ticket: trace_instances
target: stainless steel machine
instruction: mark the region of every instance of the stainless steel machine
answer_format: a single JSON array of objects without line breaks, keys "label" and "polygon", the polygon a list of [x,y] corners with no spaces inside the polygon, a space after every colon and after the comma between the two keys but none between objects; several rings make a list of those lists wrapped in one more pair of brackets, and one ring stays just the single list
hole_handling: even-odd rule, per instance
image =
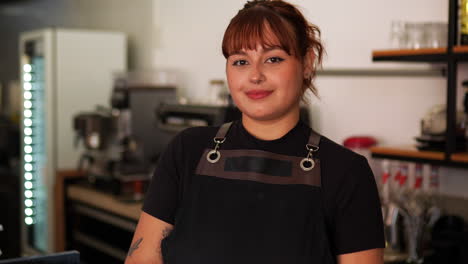
[{"label": "stainless steel machine", "polygon": [[126,199],[138,200],[142,198],[146,185],[150,178],[151,171],[159,154],[171,136],[160,132],[157,128],[154,121],[154,109],[163,103],[174,103],[176,99],[176,87],[147,85],[129,86],[125,79],[116,78],[111,98],[110,107],[98,107],[95,111],[77,113],[74,118],[74,128],[76,135],[75,146],[81,141],[84,149],[78,164],[79,169],[85,171],[89,182],[99,189],[107,190]]}]

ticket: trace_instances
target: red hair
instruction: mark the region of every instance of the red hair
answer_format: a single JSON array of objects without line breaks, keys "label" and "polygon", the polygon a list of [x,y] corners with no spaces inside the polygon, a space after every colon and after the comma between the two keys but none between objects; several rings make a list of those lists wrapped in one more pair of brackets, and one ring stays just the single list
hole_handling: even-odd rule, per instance
[{"label": "red hair", "polygon": [[[324,49],[320,39],[320,29],[315,25],[308,22],[300,11],[293,5],[284,1],[278,0],[256,0],[247,2],[237,15],[232,18],[225,32],[222,44],[222,51],[225,58],[228,58],[230,55],[243,49],[256,49],[257,44],[261,44],[264,48],[278,46],[284,50],[290,55],[294,56],[302,61],[310,50],[315,56],[314,67],[310,77],[303,80],[303,92],[307,89],[311,90],[313,94],[318,95],[317,89],[312,82],[316,73],[315,68],[321,65]],[[273,36],[267,33],[272,32]]]}]

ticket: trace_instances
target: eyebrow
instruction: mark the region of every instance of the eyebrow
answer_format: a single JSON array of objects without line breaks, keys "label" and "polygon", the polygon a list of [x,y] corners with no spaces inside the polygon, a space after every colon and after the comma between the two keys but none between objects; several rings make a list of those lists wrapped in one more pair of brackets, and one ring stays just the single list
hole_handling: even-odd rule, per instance
[{"label": "eyebrow", "polygon": [[229,56],[236,55],[247,55],[246,52],[242,51],[237,51],[235,52],[234,52],[230,54],[229,55]]},{"label": "eyebrow", "polygon": [[276,46],[272,46],[270,47],[264,48],[264,52],[268,52],[274,50],[284,50],[282,47],[278,46],[274,45]]},{"label": "eyebrow", "polygon": [[[264,53],[275,50],[285,50],[282,47],[275,45],[276,46],[272,46],[264,48],[263,51]],[[239,50],[240,51],[236,51],[230,54],[229,56],[236,55],[247,55],[247,53],[245,51]]]}]

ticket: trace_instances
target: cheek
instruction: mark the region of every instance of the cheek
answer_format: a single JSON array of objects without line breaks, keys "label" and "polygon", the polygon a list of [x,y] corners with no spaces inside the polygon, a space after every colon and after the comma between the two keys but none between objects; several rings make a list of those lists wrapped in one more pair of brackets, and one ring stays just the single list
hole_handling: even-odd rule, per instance
[{"label": "cheek", "polygon": [[235,88],[235,78],[231,77],[233,76],[229,74],[227,74],[227,79],[228,89],[230,90],[231,94]]},{"label": "cheek", "polygon": [[294,82],[295,89],[296,93],[301,94],[302,94],[303,80],[303,68],[298,65],[297,69],[292,74],[293,77],[294,75],[292,82]]},{"label": "cheek", "polygon": [[281,86],[285,88],[286,93],[294,95],[301,92],[302,88],[302,73],[297,69],[292,69],[290,70],[274,76],[276,82],[280,84]]},{"label": "cheek", "polygon": [[235,93],[234,92],[239,90],[241,86],[241,80],[240,76],[233,71],[231,70],[227,70],[226,73],[228,87],[231,93]]}]

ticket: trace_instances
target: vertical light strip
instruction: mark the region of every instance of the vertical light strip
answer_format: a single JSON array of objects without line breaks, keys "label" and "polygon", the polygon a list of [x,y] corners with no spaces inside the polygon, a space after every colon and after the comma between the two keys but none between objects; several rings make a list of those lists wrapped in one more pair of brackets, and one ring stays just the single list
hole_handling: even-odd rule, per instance
[{"label": "vertical light strip", "polygon": [[34,132],[34,97],[32,92],[34,84],[34,73],[32,64],[27,63],[22,66],[23,74],[22,73],[23,83],[23,103],[24,107],[23,116],[23,126],[24,130],[23,137],[24,149],[23,153],[24,169],[24,209],[25,216],[24,220],[27,225],[31,225],[35,223],[34,214],[35,216],[35,188],[34,184],[35,180],[34,155]]}]

